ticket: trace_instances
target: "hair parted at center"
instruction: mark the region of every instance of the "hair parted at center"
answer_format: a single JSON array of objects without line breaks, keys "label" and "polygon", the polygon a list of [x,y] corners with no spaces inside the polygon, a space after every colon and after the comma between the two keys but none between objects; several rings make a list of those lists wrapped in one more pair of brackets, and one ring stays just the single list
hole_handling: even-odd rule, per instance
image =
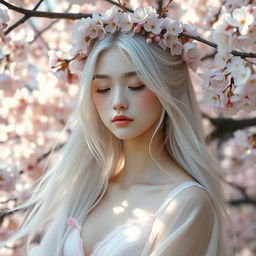
[{"label": "hair parted at center", "polygon": [[[100,201],[107,189],[109,181],[120,171],[123,161],[122,141],[114,136],[103,124],[92,101],[92,81],[99,56],[108,49],[115,47],[121,50],[132,64],[142,82],[157,96],[163,107],[163,113],[155,127],[153,137],[159,129],[164,127],[165,135],[163,147],[166,147],[172,159],[197,181],[209,191],[215,207],[220,231],[222,228],[222,218],[225,214],[225,204],[223,200],[223,192],[221,184],[222,179],[218,163],[207,151],[202,130],[200,113],[191,82],[187,63],[179,56],[172,56],[169,52],[162,49],[156,44],[148,44],[143,36],[139,35],[130,36],[123,33],[107,34],[102,40],[95,42],[86,60],[82,75],[78,103],[73,114],[65,128],[68,129],[70,125],[74,124],[73,130],[66,144],[63,148],[57,160],[41,179],[32,197],[28,201],[12,210],[29,209],[27,217],[21,229],[6,242],[23,237],[27,239],[27,248],[38,233],[42,232],[43,236],[38,256],[48,255],[57,256],[62,256],[65,239],[72,228],[66,224],[67,217],[73,216],[81,225],[85,217]],[[220,232],[218,244],[218,256],[225,255],[223,242]],[[168,175],[172,171],[161,168],[161,163],[157,163],[161,170]]]}]

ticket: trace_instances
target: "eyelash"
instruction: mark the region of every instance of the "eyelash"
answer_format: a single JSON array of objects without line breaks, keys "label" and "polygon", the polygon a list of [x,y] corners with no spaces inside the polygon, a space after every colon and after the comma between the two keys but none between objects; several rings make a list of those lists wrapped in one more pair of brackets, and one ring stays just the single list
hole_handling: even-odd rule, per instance
[{"label": "eyelash", "polygon": [[[140,85],[142,86],[131,87],[127,87],[130,89],[134,91],[141,90],[145,88],[145,85]],[[97,89],[96,92],[99,93],[105,93],[111,89],[109,88],[105,88],[107,89]]]}]

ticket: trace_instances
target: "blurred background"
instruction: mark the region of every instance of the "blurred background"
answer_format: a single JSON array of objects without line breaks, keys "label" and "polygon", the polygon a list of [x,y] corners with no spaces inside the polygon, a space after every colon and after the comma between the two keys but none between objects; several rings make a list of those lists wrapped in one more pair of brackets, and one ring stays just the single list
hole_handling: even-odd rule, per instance
[{"label": "blurred background", "polygon": [[[23,16],[22,9],[53,13],[100,13],[110,7],[113,1],[105,0],[40,0],[12,0],[7,2],[0,0],[0,209],[9,209],[27,199],[33,191],[34,182],[47,170],[47,166],[52,162],[66,141],[71,131],[63,129],[75,106],[79,83],[79,74],[77,66],[71,64],[70,58],[72,30],[75,20],[48,14],[48,18]],[[223,169],[225,196],[232,225],[225,223],[225,241],[231,256],[251,256],[256,255],[256,92],[255,58],[242,59],[246,62],[243,67],[251,72],[237,84],[227,84],[232,81],[232,74],[218,75],[213,82],[214,72],[222,69],[216,57],[216,49],[206,44],[197,42],[203,53],[201,64],[197,71],[201,76],[191,72],[193,83],[202,113],[206,140],[210,150],[219,161]],[[231,37],[233,49],[243,52],[256,53],[256,20],[255,1],[237,0],[228,1],[214,0],[180,0],[170,2],[167,15],[175,19],[194,26],[201,37],[217,43],[220,37],[212,36],[216,31],[229,30],[224,16],[233,17],[232,22],[247,24],[247,29],[238,25]],[[23,213],[19,212],[0,217],[0,240],[7,239],[19,226]],[[222,104],[212,96],[213,90],[207,91],[210,80],[215,87],[225,80],[228,89],[222,91],[227,100]],[[126,5],[132,9],[141,6],[152,6],[156,8],[166,5],[169,1],[137,0],[129,0]],[[17,243],[10,247],[0,248],[0,256],[24,256]],[[250,90],[241,94],[242,89],[250,86]],[[19,7],[14,11],[12,6]],[[232,234],[236,234],[236,240]]]}]

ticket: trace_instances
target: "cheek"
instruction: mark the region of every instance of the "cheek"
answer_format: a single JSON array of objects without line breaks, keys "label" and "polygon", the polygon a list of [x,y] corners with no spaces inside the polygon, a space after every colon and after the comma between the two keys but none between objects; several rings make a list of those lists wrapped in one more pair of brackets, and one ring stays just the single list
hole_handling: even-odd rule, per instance
[{"label": "cheek", "polygon": [[102,113],[104,109],[104,102],[102,98],[98,95],[93,94],[92,98],[93,100],[94,105],[100,117],[102,117],[103,113]]},{"label": "cheek", "polygon": [[140,100],[138,102],[138,107],[141,109],[145,110],[150,113],[152,111],[156,112],[157,111],[161,111],[162,107],[160,102],[154,93],[150,92],[151,91],[146,91],[140,98]]}]

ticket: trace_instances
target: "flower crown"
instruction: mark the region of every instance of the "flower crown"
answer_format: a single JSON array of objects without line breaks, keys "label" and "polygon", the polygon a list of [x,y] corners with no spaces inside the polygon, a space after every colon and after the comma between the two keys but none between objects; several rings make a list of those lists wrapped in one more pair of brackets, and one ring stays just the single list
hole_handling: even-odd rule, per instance
[{"label": "flower crown", "polygon": [[93,17],[83,18],[74,25],[73,32],[73,36],[71,53],[74,58],[80,61],[85,60],[89,52],[94,41],[103,39],[107,33],[112,33],[119,32],[128,34],[132,36],[139,34],[145,37],[148,44],[153,43],[157,43],[162,49],[170,51],[171,55],[181,55],[183,60],[187,63],[190,68],[195,72],[199,64],[202,54],[200,50],[196,48],[196,43],[193,43],[191,39],[180,36],[180,33],[185,32],[191,35],[197,35],[195,28],[186,24],[184,24],[169,17],[162,18],[153,7],[147,7],[137,8],[133,13],[127,12],[125,8],[114,6],[101,14],[92,14]]}]

